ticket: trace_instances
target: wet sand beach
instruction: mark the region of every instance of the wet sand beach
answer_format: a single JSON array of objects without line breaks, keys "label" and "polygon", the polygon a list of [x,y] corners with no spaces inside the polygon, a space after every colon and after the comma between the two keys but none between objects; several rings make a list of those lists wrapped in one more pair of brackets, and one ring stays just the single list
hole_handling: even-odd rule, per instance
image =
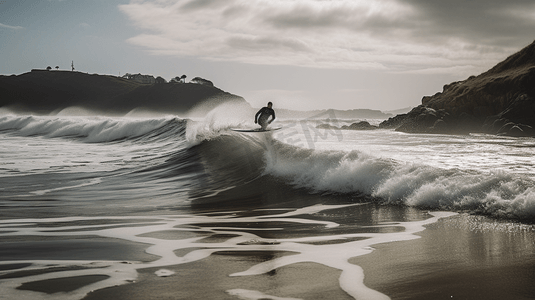
[{"label": "wet sand beach", "polygon": [[316,263],[300,263],[283,267],[266,274],[242,277],[228,276],[232,274],[245,270],[266,259],[276,257],[282,254],[275,252],[259,252],[230,252],[216,253],[208,258],[188,264],[168,267],[167,269],[176,273],[168,277],[161,277],[155,276],[156,269],[148,269],[140,270],[139,282],[133,284],[109,288],[92,293],[83,299],[218,299],[280,299],[278,297],[292,299],[354,299],[338,287],[339,271]]},{"label": "wet sand beach", "polygon": [[[364,282],[368,287],[383,293],[392,299],[535,299],[533,280],[535,273],[535,233],[533,227],[516,223],[495,221],[480,217],[462,214],[447,218],[426,226],[426,230],[418,233],[419,239],[374,245],[375,250],[369,254],[352,258],[348,261],[363,268],[365,276]],[[152,298],[171,299],[354,299],[338,287],[340,271],[314,263],[301,263],[283,267],[267,274],[237,278],[228,275],[249,268],[252,264],[286,254],[277,252],[215,252],[207,259],[193,263],[167,268],[176,273],[165,278],[154,276],[155,269],[141,270],[139,281],[135,284],[106,289],[90,294],[86,299],[148,299]]]},{"label": "wet sand beach", "polygon": [[[301,220],[310,220],[311,224],[291,224],[297,220],[286,215],[287,223],[272,220],[263,224],[252,222],[275,216],[235,217],[232,223],[218,217],[210,222],[197,220],[163,230],[143,230],[134,227],[126,229],[134,232],[121,238],[98,237],[98,230],[87,236],[57,237],[18,236],[2,239],[2,279],[23,279],[17,289],[45,299],[73,299],[82,295],[76,293],[77,289],[110,279],[107,273],[92,272],[97,269],[111,268],[110,264],[92,265],[88,261],[117,261],[117,272],[131,266],[138,270],[135,277],[125,282],[95,290],[90,289],[84,299],[361,299],[350,292],[361,291],[358,275],[349,278],[349,290],[341,278],[343,271],[362,268],[365,285],[372,291],[362,299],[532,299],[535,289],[531,283],[535,273],[535,232],[531,225],[491,220],[484,217],[461,214],[443,218],[425,225],[423,231],[413,228],[425,214],[425,211],[395,207],[379,207],[367,205],[359,205],[299,214]],[[161,257],[148,253],[150,244],[132,242],[132,236],[155,239],[154,244],[169,242],[174,256],[186,258],[209,250],[208,254],[176,264],[171,261],[151,267]],[[341,225],[330,229],[316,223],[329,218]],[[242,238],[246,232],[257,234],[253,240],[237,243],[231,240]],[[310,257],[278,266],[283,259],[291,259],[306,254]],[[333,267],[338,258],[350,262],[341,269]],[[383,239],[377,244],[367,245],[377,234]],[[45,265],[32,270],[28,270],[29,264],[39,262]],[[264,270],[255,274],[245,272],[263,265]],[[153,215],[150,226],[163,222]],[[196,247],[189,247],[183,241],[192,239]],[[25,276],[36,276],[34,280],[24,280]],[[358,225],[351,217],[360,216]],[[47,277],[70,271],[54,278]],[[415,230],[414,234],[403,234]]]},{"label": "wet sand beach", "polygon": [[464,214],[442,219],[435,223],[426,226],[427,230],[417,233],[422,239],[375,245],[376,250],[368,255],[354,258],[349,261],[362,266],[366,275],[364,282],[367,286],[388,295],[393,299],[516,299],[535,299],[535,286],[533,282],[535,275],[535,228],[531,225],[489,219],[481,216],[472,216]]}]

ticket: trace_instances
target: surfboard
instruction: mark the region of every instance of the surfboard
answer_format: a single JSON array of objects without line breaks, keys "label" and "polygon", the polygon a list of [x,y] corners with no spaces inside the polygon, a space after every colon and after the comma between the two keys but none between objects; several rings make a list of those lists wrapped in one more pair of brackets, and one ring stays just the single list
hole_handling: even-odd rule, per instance
[{"label": "surfboard", "polygon": [[282,128],[283,127],[275,127],[273,128],[268,128],[265,130],[260,129],[262,128],[251,129],[233,128],[230,129],[237,132],[266,132],[278,130]]}]

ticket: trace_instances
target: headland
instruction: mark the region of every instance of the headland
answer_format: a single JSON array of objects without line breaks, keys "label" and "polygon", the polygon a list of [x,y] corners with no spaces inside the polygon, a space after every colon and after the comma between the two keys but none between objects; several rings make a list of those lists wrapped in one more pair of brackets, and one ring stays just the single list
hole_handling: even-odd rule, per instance
[{"label": "headland", "polygon": [[0,106],[15,112],[39,114],[51,114],[70,107],[78,107],[101,113],[123,115],[135,109],[143,109],[158,113],[178,114],[186,112],[200,104],[206,104],[206,109],[225,102],[248,103],[241,97],[224,91],[214,86],[207,81],[193,80],[188,83],[177,81],[144,83],[133,79],[108,75],[89,74],[75,71],[34,70],[20,75],[0,76]]},{"label": "headland", "polygon": [[406,114],[400,114],[381,123],[380,128],[394,128],[399,131],[413,133],[449,133],[454,134],[479,133],[498,134],[512,136],[535,136],[535,42],[512,55],[489,70],[477,76],[471,76],[465,80],[451,83],[444,86],[443,91],[431,96],[423,97],[422,104],[416,107]]}]

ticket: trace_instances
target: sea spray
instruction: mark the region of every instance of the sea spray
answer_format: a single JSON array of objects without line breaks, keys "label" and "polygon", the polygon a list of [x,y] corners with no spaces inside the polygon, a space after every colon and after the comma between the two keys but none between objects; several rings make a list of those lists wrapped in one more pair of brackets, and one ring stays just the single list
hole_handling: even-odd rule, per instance
[{"label": "sea spray", "polygon": [[409,162],[400,162],[384,158],[380,158],[355,150],[351,151],[333,150],[317,150],[298,147],[273,140],[267,147],[265,158],[266,164],[265,173],[283,178],[296,187],[306,188],[315,193],[355,194],[368,195],[385,204],[397,204],[434,209],[474,212],[499,217],[529,220],[535,218],[535,194],[533,190],[535,182],[526,176],[511,174],[500,171],[493,173],[438,168]]},{"label": "sea spray", "polygon": [[[186,139],[189,145],[193,146],[198,144],[205,140],[209,140],[224,134],[228,133],[229,129],[234,127],[238,128],[246,126],[253,126],[254,111],[248,106],[238,103],[223,103],[208,112],[205,116],[189,119],[186,134]],[[196,115],[193,111],[191,115]]]}]

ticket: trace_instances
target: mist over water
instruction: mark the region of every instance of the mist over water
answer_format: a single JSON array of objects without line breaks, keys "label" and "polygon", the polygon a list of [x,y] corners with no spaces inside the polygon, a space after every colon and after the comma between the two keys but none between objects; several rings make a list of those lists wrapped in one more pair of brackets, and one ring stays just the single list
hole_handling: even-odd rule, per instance
[{"label": "mist over water", "polygon": [[[316,125],[333,120],[278,120],[273,124],[284,128],[275,132],[246,134],[234,132],[231,128],[254,127],[248,111],[223,106],[202,118],[183,119],[176,117],[28,116],[0,115],[0,238],[7,243],[0,262],[2,267],[0,285],[10,296],[79,299],[93,290],[136,281],[140,269],[155,268],[155,276],[177,276],[171,267],[211,258],[218,253],[268,251],[274,256],[264,262],[258,262],[239,272],[228,274],[231,278],[267,274],[276,269],[303,262],[314,262],[340,271],[337,288],[351,298],[388,299],[387,295],[364,286],[362,268],[347,261],[351,258],[373,252],[374,245],[390,241],[413,240],[428,225],[461,212],[487,216],[499,220],[511,220],[529,227],[535,215],[535,165],[532,161],[535,145],[533,140],[480,135],[455,136],[403,134],[389,130],[360,131],[317,129]],[[62,258],[62,253],[45,255],[40,250],[26,256],[17,252],[18,247],[45,248],[34,237],[51,239],[58,249],[73,247],[72,237],[112,239],[133,245],[149,245],[122,259],[112,255],[115,244],[107,241],[109,252],[90,257],[74,252]],[[62,294],[34,291],[30,282],[89,275],[98,281]],[[264,292],[236,287],[226,289],[226,294],[248,299],[274,296]],[[17,272],[38,270],[39,275],[17,276]],[[49,265],[59,266],[64,271],[52,272]],[[330,253],[329,258],[319,253]],[[16,289],[21,285],[29,289]]]}]

